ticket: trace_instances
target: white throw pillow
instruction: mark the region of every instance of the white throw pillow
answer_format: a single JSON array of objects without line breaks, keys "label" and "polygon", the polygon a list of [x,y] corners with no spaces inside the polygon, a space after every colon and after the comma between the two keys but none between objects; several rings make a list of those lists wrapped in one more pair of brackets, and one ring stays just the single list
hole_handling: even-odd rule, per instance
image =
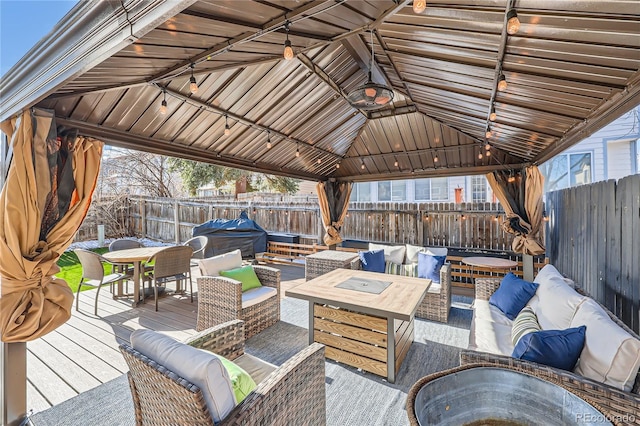
[{"label": "white throw pillow", "polygon": [[240,249],[235,250],[224,254],[203,259],[198,261],[200,272],[202,276],[219,276],[221,271],[235,269],[242,266],[242,257]]},{"label": "white throw pillow", "polygon": [[579,359],[574,369],[576,373],[599,382],[630,392],[640,367],[640,341],[618,326],[609,316],[594,300],[588,299],[578,308],[570,327],[586,326],[585,343]]},{"label": "white throw pillow", "polygon": [[235,397],[231,382],[227,371],[220,360],[215,354],[197,349],[188,345],[179,342],[168,336],[149,330],[141,329],[133,332],[130,337],[131,346],[139,352],[199,387],[214,422],[219,422],[229,414],[235,406]]},{"label": "white throw pillow", "polygon": [[399,246],[385,245],[379,244],[369,243],[369,250],[384,250],[385,262],[392,262],[398,264],[403,264],[404,260],[406,247],[403,245]]},{"label": "white throw pillow", "polygon": [[539,273],[534,280],[539,286],[534,297],[529,301],[528,305],[532,307],[538,318],[539,323],[543,330],[555,329],[562,330],[569,328],[575,314],[578,308],[587,298],[581,295],[568,285],[564,278],[553,265],[546,265]]}]

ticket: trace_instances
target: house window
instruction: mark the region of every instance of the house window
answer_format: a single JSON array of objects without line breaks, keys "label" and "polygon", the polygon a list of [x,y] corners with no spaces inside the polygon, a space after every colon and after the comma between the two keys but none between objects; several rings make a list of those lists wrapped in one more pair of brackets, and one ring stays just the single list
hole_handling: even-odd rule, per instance
[{"label": "house window", "polygon": [[471,176],[472,201],[476,203],[485,202],[487,201],[487,186],[488,182],[484,176]]},{"label": "house window", "polygon": [[350,202],[362,202],[371,201],[371,186],[369,182],[363,183],[355,183],[353,186],[350,198]]},{"label": "house window", "polygon": [[552,191],[574,186],[591,183],[593,178],[592,175],[592,153],[572,153],[570,154],[563,154],[559,155],[542,165],[541,170],[545,178],[545,192]]},{"label": "house window", "polygon": [[406,181],[401,180],[399,181],[388,181],[378,182],[378,201],[406,201],[407,198],[406,193]]},{"label": "house window", "polygon": [[415,201],[445,201],[449,199],[449,182],[448,178],[427,178],[423,179],[415,179]]}]

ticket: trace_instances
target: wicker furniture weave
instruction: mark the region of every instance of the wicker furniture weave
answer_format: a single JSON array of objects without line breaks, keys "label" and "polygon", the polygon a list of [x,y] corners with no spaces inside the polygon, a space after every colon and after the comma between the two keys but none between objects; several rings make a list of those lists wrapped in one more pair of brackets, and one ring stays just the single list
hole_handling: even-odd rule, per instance
[{"label": "wicker furniture weave", "polygon": [[305,280],[308,281],[333,270],[340,268],[345,268],[349,269],[352,261],[358,257],[357,253],[349,252],[345,252],[334,250],[324,250],[313,254],[305,256]]},{"label": "wicker furniture weave", "polygon": [[415,408],[416,398],[421,388],[428,383],[444,376],[468,369],[482,367],[497,367],[511,370],[541,378],[560,386],[584,400],[590,404],[599,411],[608,416],[613,424],[617,424],[612,417],[616,416],[615,411],[610,411],[610,407],[606,406],[602,406],[598,400],[592,399],[590,395],[581,393],[581,391],[565,386],[565,383],[557,381],[552,378],[544,377],[533,374],[529,371],[521,369],[516,366],[505,364],[495,364],[479,362],[480,363],[470,362],[454,368],[434,373],[420,379],[412,386],[407,395],[406,412],[411,426],[420,426],[415,414]]},{"label": "wicker furniture weave", "polygon": [[150,262],[154,261],[153,270],[146,275],[145,279],[150,281],[153,285],[154,290],[155,310],[158,311],[158,287],[172,281],[180,282],[188,280],[190,287],[190,292],[191,302],[193,302],[193,290],[191,274],[191,257],[193,250],[190,246],[171,246],[160,251],[149,259]]},{"label": "wicker furniture weave", "polygon": [[[557,369],[533,362],[516,359],[506,356],[467,350],[461,353],[460,360],[461,364],[476,363],[504,366],[528,373],[559,384],[574,393],[588,400],[593,401],[610,413],[615,416],[631,415],[635,416],[635,424],[640,424],[640,372],[637,376],[631,392],[626,392],[568,371]],[[476,280],[476,299],[488,300],[493,293],[500,285],[501,278],[485,278]],[[600,305],[614,322],[636,339],[640,339],[640,337],[614,315],[605,307]],[[588,296],[585,292],[578,288],[575,290],[584,295]]]},{"label": "wicker furniture weave", "polygon": [[[451,305],[451,263],[445,263],[440,271],[440,286],[432,284],[416,312],[416,317],[444,323],[448,323],[448,317]],[[356,258],[350,264],[351,269],[361,270],[362,266],[360,259]]]},{"label": "wicker furniture weave", "polygon": [[242,306],[242,284],[238,281],[229,278],[218,276],[205,276],[197,278],[198,290],[198,309],[196,330],[200,331],[218,324],[237,319],[244,321],[245,336],[247,339],[256,334],[280,320],[280,291],[281,271],[275,268],[258,265],[252,265],[262,285],[275,288],[277,293],[268,299],[244,308]]},{"label": "wicker furniture weave", "polygon": [[[218,424],[223,425],[324,425],[326,421],[325,374],[324,346],[316,343],[309,346],[299,352],[274,371],[264,380]],[[136,425],[214,425],[199,388],[123,343],[120,349],[129,367],[128,377],[134,405]],[[197,348],[209,350],[232,360],[244,354],[244,335],[243,322],[235,320],[206,330],[189,339],[186,343]]]}]

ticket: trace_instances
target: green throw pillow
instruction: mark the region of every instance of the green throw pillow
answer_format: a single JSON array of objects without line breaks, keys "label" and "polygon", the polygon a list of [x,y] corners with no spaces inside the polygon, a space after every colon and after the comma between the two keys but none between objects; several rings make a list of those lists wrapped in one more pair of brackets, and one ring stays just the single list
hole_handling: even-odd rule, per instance
[{"label": "green throw pillow", "polygon": [[261,284],[251,264],[243,267],[225,271],[220,271],[221,276],[233,279],[242,283],[242,291],[244,292],[251,289],[261,287]]},{"label": "green throw pillow", "polygon": [[230,378],[234,392],[235,398],[237,404],[241,403],[249,393],[253,391],[258,386],[247,372],[235,363],[217,354],[215,355],[220,359]]}]

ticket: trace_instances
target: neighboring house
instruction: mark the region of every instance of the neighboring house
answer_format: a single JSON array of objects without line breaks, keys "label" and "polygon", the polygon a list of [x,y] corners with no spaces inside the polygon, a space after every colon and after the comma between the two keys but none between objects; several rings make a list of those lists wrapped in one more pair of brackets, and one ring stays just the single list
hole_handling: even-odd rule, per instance
[{"label": "neighboring house", "polygon": [[[631,174],[640,173],[640,105],[604,128],[540,166],[541,171],[545,177],[545,192],[608,179],[618,179]],[[484,175],[471,176],[355,183],[351,195],[351,201],[369,202],[375,201],[422,202],[456,202],[456,188],[462,188],[462,202],[487,202],[496,201]]]}]

